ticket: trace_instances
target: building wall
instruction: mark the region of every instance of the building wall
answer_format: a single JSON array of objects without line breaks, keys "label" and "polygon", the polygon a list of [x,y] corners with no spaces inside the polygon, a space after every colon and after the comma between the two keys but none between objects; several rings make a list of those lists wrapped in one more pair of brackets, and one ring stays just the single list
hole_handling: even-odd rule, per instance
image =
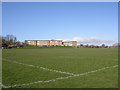
[{"label": "building wall", "polygon": [[63,45],[66,46],[77,46],[77,41],[72,41],[68,42],[63,42]]},{"label": "building wall", "polygon": [[75,47],[76,45],[77,47],[77,41],[70,41],[70,44]]},{"label": "building wall", "polygon": [[73,45],[69,42],[63,42],[63,46],[71,46]]},{"label": "building wall", "polygon": [[66,42],[62,42],[62,40],[25,40],[25,43],[32,46],[77,46],[77,42],[75,41]]},{"label": "building wall", "polygon": [[25,40],[25,43],[32,46],[36,46],[36,40]]},{"label": "building wall", "polygon": [[49,40],[37,40],[37,46],[49,46],[50,44],[49,45]]},{"label": "building wall", "polygon": [[50,40],[50,46],[62,46],[62,40]]}]

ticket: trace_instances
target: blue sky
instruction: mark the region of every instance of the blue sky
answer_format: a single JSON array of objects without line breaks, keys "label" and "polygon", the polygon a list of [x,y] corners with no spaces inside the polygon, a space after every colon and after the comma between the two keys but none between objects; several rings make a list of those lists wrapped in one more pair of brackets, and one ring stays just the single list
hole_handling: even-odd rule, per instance
[{"label": "blue sky", "polygon": [[118,37],[118,3],[116,2],[66,2],[39,2],[18,2],[14,3],[8,2],[4,2],[2,7],[3,13],[2,11],[3,19],[2,21],[3,25],[3,35],[11,34],[16,36],[19,41],[29,40],[52,39],[74,40],[77,40],[80,44],[80,42],[85,43],[97,43],[99,42],[108,44],[116,42]]}]

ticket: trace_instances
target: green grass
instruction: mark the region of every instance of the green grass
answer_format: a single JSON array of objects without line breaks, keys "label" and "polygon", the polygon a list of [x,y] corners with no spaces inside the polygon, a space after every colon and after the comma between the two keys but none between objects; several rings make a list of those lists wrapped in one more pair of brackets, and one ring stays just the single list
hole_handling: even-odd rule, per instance
[{"label": "green grass", "polygon": [[[117,48],[64,48],[60,48],[56,47],[52,48],[38,48],[34,47],[28,48],[28,46],[26,50],[26,48],[20,49],[3,49],[3,84],[7,86],[11,85],[28,83],[43,80],[41,81],[48,80],[49,80],[61,77],[65,77],[69,76],[69,75],[53,72],[37,69],[39,68],[35,68],[22,65],[10,62],[4,61],[4,59],[11,60],[19,62],[26,64],[30,64],[32,65],[46,67],[46,68],[59,70],[64,72],[68,72],[72,73],[77,74],[88,72],[94,70],[100,69],[101,68],[113,66],[118,64],[118,60],[117,59],[118,57]],[[29,88],[117,88],[118,86],[117,84],[118,76],[117,72],[118,74],[117,68],[112,68],[110,69],[106,69],[102,71],[97,72],[82,76],[65,79],[47,83],[38,83],[30,85],[22,86],[18,86],[20,87]]]},{"label": "green grass", "polygon": [[40,49],[44,48],[42,49],[47,48],[74,48],[71,46],[53,46],[55,47],[51,46],[46,47],[34,46],[27,46],[24,48],[18,48],[21,49]]},{"label": "green grass", "polygon": [[[4,74],[3,81],[4,83],[6,80],[6,84],[9,85],[20,84],[22,82],[23,83],[34,82],[39,80],[43,80],[41,81],[46,80],[53,79],[58,77],[65,76],[67,75],[65,75],[53,72],[50,72],[38,69],[31,67],[26,66],[22,66],[18,64],[13,64],[5,61],[4,67],[10,67],[5,69],[3,67],[4,72],[6,72],[6,74]],[[18,69],[13,69],[13,68],[17,68]],[[7,76],[10,75],[10,77]],[[12,73],[11,71],[12,69]]]}]

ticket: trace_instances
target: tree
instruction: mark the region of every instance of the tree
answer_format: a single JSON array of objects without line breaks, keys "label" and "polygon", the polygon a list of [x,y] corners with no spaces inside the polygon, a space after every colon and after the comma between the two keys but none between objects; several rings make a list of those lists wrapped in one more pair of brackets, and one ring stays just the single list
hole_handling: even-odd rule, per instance
[{"label": "tree", "polygon": [[80,46],[85,46],[82,44],[80,44]]},{"label": "tree", "polygon": [[102,44],[102,47],[105,47],[105,44]]},{"label": "tree", "polygon": [[5,35],[7,36],[2,36],[2,46],[5,47],[11,45],[15,45],[17,41],[17,38],[15,36],[11,35]]}]

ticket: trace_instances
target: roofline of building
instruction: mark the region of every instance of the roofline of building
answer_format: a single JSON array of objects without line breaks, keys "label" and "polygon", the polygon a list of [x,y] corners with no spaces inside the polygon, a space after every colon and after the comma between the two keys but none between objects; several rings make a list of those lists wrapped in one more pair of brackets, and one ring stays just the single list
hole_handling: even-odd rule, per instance
[{"label": "roofline of building", "polygon": [[61,40],[24,40],[27,41],[63,41]]},{"label": "roofline of building", "polygon": [[63,41],[66,42],[78,42],[76,41]]}]

